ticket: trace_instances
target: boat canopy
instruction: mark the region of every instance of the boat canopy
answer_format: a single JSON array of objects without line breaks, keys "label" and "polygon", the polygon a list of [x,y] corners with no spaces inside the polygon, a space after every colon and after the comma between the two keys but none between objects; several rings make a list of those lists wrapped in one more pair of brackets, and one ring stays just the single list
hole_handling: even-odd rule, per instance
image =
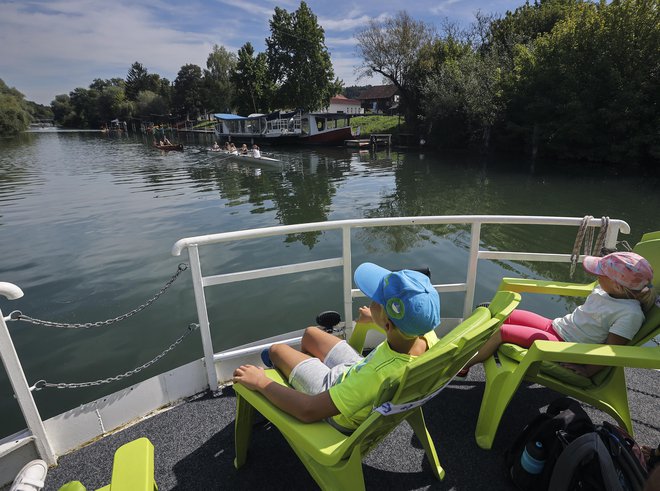
[{"label": "boat canopy", "polygon": [[249,119],[246,117],[233,114],[223,113],[217,113],[213,115],[216,119],[223,120],[244,120]]}]

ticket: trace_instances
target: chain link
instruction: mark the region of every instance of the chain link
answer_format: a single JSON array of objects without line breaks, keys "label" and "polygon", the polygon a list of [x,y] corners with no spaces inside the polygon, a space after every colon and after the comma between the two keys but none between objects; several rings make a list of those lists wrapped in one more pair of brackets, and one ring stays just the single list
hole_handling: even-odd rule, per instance
[{"label": "chain link", "polygon": [[199,324],[191,323],[187,328],[186,332],[182,335],[161,353],[151,360],[140,366],[121,374],[103,379],[93,381],[74,383],[51,383],[42,379],[36,382],[30,389],[32,391],[38,391],[47,388],[70,389],[84,388],[93,386],[97,386],[121,380],[136,374],[147,368],[157,362],[182,342],[185,337],[195,330],[199,328]]},{"label": "chain link", "polygon": [[169,288],[182,272],[188,268],[188,264],[180,263],[176,272],[154,296],[136,308],[128,312],[117,317],[102,321],[83,323],[63,323],[37,319],[26,315],[19,311],[15,311],[11,312],[9,320],[15,320],[27,322],[35,325],[39,325],[47,327],[71,329],[75,329],[82,328],[86,329],[96,327],[106,326],[126,319],[138,313],[148,307],[154,302]]}]

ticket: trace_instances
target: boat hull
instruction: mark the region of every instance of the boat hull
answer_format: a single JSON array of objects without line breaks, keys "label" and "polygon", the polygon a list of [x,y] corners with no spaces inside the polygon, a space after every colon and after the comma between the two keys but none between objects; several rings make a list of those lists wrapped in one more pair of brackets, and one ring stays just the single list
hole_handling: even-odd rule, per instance
[{"label": "boat hull", "polygon": [[343,144],[344,141],[352,138],[351,127],[344,127],[342,128],[332,129],[309,135],[301,136],[300,138],[300,142],[310,145],[320,145],[339,144]]},{"label": "boat hull", "polygon": [[251,155],[240,155],[242,154],[235,155],[223,150],[210,150],[210,151],[218,154],[224,157],[224,158],[238,162],[241,162],[254,164],[281,165],[281,160],[263,156],[259,157],[255,157]]},{"label": "boat hull", "polygon": [[155,149],[166,151],[183,151],[183,145],[181,144],[174,144],[170,145],[162,145],[164,146],[157,145],[153,145]]}]

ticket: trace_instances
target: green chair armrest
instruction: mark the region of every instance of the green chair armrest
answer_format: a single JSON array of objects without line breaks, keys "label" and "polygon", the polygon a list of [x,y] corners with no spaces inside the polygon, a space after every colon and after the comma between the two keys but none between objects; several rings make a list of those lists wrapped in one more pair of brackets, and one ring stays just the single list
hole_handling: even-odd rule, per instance
[{"label": "green chair armrest", "polygon": [[358,353],[362,353],[368,332],[370,330],[374,330],[384,335],[385,335],[385,331],[373,322],[369,323],[359,322],[355,324],[355,325],[348,341],[347,341],[350,346]]},{"label": "green chair armrest", "polygon": [[143,437],[132,441],[120,447],[115,453],[110,488],[113,491],[154,491],[155,487],[154,476],[154,447],[148,439]]},{"label": "green chair armrest", "polygon": [[660,369],[660,349],[655,347],[624,346],[620,345],[592,344],[546,341],[535,341],[528,351],[521,365],[541,361],[548,361],[626,367],[635,368]]},{"label": "green chair armrest", "polygon": [[518,305],[522,297],[517,293],[504,289],[499,289],[489,304],[488,307],[491,313],[492,317],[502,321],[508,317]]},{"label": "green chair armrest", "polygon": [[[337,430],[324,421],[309,423],[304,423],[273,405],[262,395],[258,391],[253,391],[240,384],[236,383],[233,387],[235,392],[244,399],[267,419],[273,423],[286,437],[295,439],[296,445],[304,449],[308,454],[313,456],[317,461],[326,465],[333,465],[341,457],[334,452],[338,447],[345,443],[348,437]],[[283,375],[276,369],[265,370],[266,376],[275,382],[285,386],[290,387]]]},{"label": "green chair armrest", "polygon": [[549,281],[515,278],[503,278],[497,290],[505,290],[515,292],[523,292],[545,294],[551,294],[565,296],[572,296],[585,297],[589,295],[597,284],[597,281],[590,284],[580,284],[565,282]]},{"label": "green chair armrest", "polygon": [[60,491],[86,491],[86,489],[82,483],[78,481],[71,481],[66,483],[57,490]]}]

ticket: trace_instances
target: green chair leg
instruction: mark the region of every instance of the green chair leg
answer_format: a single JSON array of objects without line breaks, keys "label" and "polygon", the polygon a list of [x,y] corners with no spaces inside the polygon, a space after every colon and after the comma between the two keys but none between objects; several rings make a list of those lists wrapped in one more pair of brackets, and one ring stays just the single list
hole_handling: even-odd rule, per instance
[{"label": "green chair leg", "polygon": [[426,427],[421,406],[411,413],[406,419],[412,428],[424,449],[432,471],[438,480],[443,480],[445,476],[445,472],[439,462],[435,447]]},{"label": "green chair leg", "polygon": [[504,412],[517,389],[522,381],[522,371],[518,372],[520,375],[497,366],[496,361],[492,357],[484,362],[484,368],[486,372],[486,384],[475,432],[476,441],[479,447],[486,449],[491,449],[497,429]]},{"label": "green chair leg", "polygon": [[240,394],[236,394],[236,403],[235,434],[235,452],[236,456],[234,462],[235,469],[242,467],[246,461],[248,451],[255,417],[255,408],[245,400]]}]

